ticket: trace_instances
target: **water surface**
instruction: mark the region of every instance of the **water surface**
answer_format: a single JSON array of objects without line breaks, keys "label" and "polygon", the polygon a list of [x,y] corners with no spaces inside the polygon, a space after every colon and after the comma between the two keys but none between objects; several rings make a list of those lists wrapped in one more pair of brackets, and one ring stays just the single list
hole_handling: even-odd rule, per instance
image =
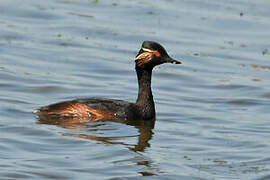
[{"label": "water surface", "polygon": [[[0,60],[0,160],[0,179],[163,179],[270,179],[270,124],[269,120],[270,94],[270,60],[269,30],[270,26],[270,2],[266,0],[203,1],[199,0],[179,1],[173,0],[149,1],[132,1],[50,0],[44,1],[26,0],[22,3],[18,0],[0,0],[0,51],[1,55]],[[113,122],[101,122],[65,125],[42,124],[32,112],[39,107],[60,101],[84,97],[103,97],[135,101],[137,93],[137,84],[133,60],[143,40],[154,40],[165,46],[171,56],[182,61],[183,65],[162,65],[153,72],[153,91],[156,104],[157,118],[155,123],[124,124]]]}]

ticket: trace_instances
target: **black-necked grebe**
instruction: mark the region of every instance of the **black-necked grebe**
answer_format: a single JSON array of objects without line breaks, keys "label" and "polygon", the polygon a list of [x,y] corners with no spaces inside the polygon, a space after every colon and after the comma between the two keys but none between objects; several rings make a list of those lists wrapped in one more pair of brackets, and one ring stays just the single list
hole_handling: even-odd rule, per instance
[{"label": "black-necked grebe", "polygon": [[109,99],[101,98],[93,98],[79,99],[68,101],[58,103],[43,107],[36,111],[40,118],[41,117],[69,118],[76,117],[87,119],[87,121],[112,120],[117,119],[133,120],[137,119],[144,120],[155,119],[155,107],[151,89],[151,81],[152,71],[154,67],[161,64],[166,63],[180,64],[181,62],[173,59],[169,56],[164,48],[159,44],[155,42],[151,41],[144,41],[142,46],[135,59],[135,67],[137,74],[139,88],[138,95],[136,103],[132,103],[120,100]]}]

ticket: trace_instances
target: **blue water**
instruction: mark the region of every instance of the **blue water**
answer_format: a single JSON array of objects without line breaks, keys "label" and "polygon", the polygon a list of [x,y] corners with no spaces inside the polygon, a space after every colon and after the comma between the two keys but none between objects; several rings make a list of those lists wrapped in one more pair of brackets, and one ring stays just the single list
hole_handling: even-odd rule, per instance
[{"label": "blue water", "polygon": [[[38,1],[34,0],[1,0],[0,5],[0,164],[0,179],[175,179],[256,179],[261,180],[270,178],[270,109],[270,43],[270,2],[266,0],[231,0],[209,1],[195,0],[181,1],[171,0],[149,1],[61,0]],[[154,98],[156,103],[157,119],[154,125],[144,124],[132,125],[113,122],[96,122],[64,126],[40,123],[33,111],[42,106],[61,101],[84,97],[103,97],[135,101],[137,94],[137,81],[134,69],[134,58],[144,40],[153,40],[162,44],[173,58],[181,60],[181,65],[163,65],[155,69],[152,83]]]}]

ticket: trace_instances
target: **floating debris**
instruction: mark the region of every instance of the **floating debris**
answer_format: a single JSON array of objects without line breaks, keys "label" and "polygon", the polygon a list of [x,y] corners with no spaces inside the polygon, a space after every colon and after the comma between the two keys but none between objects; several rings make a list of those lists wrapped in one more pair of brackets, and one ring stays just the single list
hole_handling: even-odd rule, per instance
[{"label": "floating debris", "polygon": [[184,158],[184,159],[189,160],[191,160],[191,158],[189,158],[189,157],[185,155]]},{"label": "floating debris", "polygon": [[240,44],[240,47],[243,48],[247,47],[247,45],[245,44]]},{"label": "floating debris", "polygon": [[200,54],[196,52],[197,53],[192,54],[195,56],[199,56]]},{"label": "floating debris", "polygon": [[232,46],[234,45],[234,42],[232,41],[224,41],[225,44],[228,44]]},{"label": "floating debris", "polygon": [[250,67],[254,69],[261,70],[270,70],[270,65],[262,65],[254,64],[248,65],[244,64],[240,64],[240,66],[245,67]]},{"label": "floating debris", "polygon": [[264,65],[260,65],[254,64],[250,66],[255,69],[269,70],[270,70],[270,66]]},{"label": "floating debris", "polygon": [[264,55],[268,53],[268,49],[263,49],[262,54]]},{"label": "floating debris", "polygon": [[202,20],[206,20],[208,18],[204,17],[199,18]]},{"label": "floating debris", "polygon": [[259,65],[255,64],[254,64],[250,66],[253,68],[256,69],[260,66]]},{"label": "floating debris", "polygon": [[260,79],[254,78],[251,80],[255,82],[262,81]]},{"label": "floating debris", "polygon": [[219,46],[219,49],[228,49],[224,46]]},{"label": "floating debris", "polygon": [[240,12],[240,16],[243,16],[245,14],[242,12]]},{"label": "floating debris", "polygon": [[213,162],[221,165],[223,164],[227,164],[228,162],[224,160],[215,159],[214,161],[213,159]]},{"label": "floating debris", "polygon": [[94,16],[90,15],[83,14],[71,12],[67,13],[74,16],[84,17],[89,18],[94,18]]}]

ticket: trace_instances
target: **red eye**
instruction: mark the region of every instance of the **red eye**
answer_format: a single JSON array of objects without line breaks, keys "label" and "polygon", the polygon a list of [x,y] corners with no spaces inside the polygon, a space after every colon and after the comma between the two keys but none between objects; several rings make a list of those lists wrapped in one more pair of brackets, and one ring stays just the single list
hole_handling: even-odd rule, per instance
[{"label": "red eye", "polygon": [[155,55],[156,57],[160,57],[162,55],[158,52],[156,52]]}]

